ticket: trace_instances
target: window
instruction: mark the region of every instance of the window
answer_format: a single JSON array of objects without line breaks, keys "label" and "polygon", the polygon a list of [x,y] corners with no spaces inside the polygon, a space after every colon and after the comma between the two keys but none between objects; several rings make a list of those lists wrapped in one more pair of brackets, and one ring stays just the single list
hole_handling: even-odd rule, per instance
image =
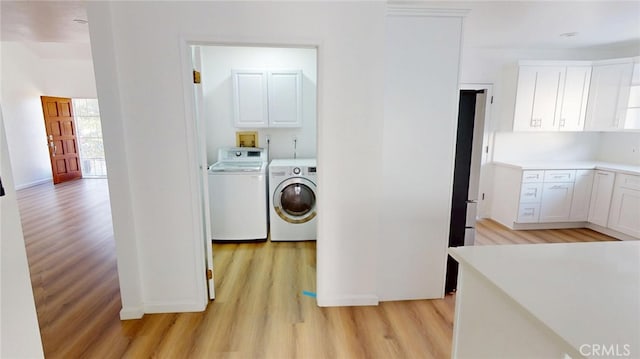
[{"label": "window", "polygon": [[97,99],[73,99],[73,108],[75,117],[78,145],[80,149],[80,158],[83,177],[103,178],[107,176],[102,134],[98,103]]}]

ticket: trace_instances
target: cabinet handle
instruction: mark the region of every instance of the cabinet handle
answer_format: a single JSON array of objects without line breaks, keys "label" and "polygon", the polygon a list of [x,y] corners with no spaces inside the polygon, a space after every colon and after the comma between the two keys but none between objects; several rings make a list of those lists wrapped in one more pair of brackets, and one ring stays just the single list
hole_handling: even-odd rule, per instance
[{"label": "cabinet handle", "polygon": [[542,119],[540,118],[532,118],[530,124],[531,127],[541,127]]},{"label": "cabinet handle", "polygon": [[558,189],[565,189],[569,188],[567,186],[555,185],[549,188],[553,190]]},{"label": "cabinet handle", "polygon": [[525,211],[523,213],[524,216],[532,216],[534,213],[534,209],[525,209]]}]

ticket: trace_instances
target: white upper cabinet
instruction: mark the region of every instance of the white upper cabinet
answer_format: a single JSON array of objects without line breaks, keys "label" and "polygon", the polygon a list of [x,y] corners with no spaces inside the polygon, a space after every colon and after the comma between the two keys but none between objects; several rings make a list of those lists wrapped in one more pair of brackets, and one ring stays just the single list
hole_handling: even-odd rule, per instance
[{"label": "white upper cabinet", "polygon": [[298,70],[270,71],[255,70],[232,70],[233,89],[234,121],[235,127],[244,128],[289,127],[302,127],[302,72]]},{"label": "white upper cabinet", "polygon": [[587,104],[591,74],[591,66],[567,66],[566,70],[563,96],[560,109],[560,114],[558,122],[558,130],[563,131],[582,131],[584,127],[586,114]]},{"label": "white upper cabinet", "polygon": [[634,64],[632,80],[630,89],[628,107],[624,127],[627,130],[640,130],[640,62],[639,64],[640,59],[636,59],[636,61]]},{"label": "white upper cabinet", "polygon": [[301,71],[270,71],[268,74],[268,81],[269,127],[299,127],[303,124],[301,122],[302,116],[302,98],[301,94],[302,80]]},{"label": "white upper cabinet", "polygon": [[624,129],[626,113],[629,102],[629,96],[631,81],[633,70],[633,62],[629,59],[618,63],[594,63],[592,72],[587,111],[585,130],[598,131],[615,131]]},{"label": "white upper cabinet", "polygon": [[584,127],[591,71],[591,65],[580,62],[575,62],[571,64],[554,62],[534,61],[527,61],[520,64],[517,88],[514,121],[514,131],[582,131]]},{"label": "white upper cabinet", "polygon": [[514,131],[550,131],[557,127],[558,121],[558,113],[556,109],[560,104],[564,82],[565,72],[565,67],[556,66],[528,66],[520,66],[518,80],[514,120]]},{"label": "white upper cabinet", "polygon": [[234,121],[236,127],[251,127],[255,128],[268,127],[267,83],[267,72],[258,70],[232,70],[233,89]]}]

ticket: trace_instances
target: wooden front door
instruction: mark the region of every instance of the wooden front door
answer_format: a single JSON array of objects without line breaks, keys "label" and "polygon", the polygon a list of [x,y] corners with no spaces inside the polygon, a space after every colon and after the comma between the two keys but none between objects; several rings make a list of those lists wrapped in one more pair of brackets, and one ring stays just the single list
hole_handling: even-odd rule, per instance
[{"label": "wooden front door", "polygon": [[80,166],[79,153],[76,136],[76,127],[74,121],[72,103],[70,98],[47,97],[43,96],[41,98],[48,144],[54,184],[55,184],[83,177]]}]

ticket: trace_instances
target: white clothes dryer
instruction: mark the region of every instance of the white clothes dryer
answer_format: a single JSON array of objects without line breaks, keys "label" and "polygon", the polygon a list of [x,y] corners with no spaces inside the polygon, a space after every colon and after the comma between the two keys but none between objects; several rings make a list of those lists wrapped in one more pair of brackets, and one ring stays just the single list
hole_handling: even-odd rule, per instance
[{"label": "white clothes dryer", "polygon": [[267,236],[267,226],[268,222],[267,211],[267,162],[266,151],[261,148],[246,148],[231,147],[219,149],[218,161],[209,167],[209,187],[212,240],[265,240]]},{"label": "white clothes dryer", "polygon": [[316,206],[317,194],[317,176],[316,159],[275,159],[269,164],[270,222],[270,241],[297,241],[316,240],[317,222],[317,210]]}]

